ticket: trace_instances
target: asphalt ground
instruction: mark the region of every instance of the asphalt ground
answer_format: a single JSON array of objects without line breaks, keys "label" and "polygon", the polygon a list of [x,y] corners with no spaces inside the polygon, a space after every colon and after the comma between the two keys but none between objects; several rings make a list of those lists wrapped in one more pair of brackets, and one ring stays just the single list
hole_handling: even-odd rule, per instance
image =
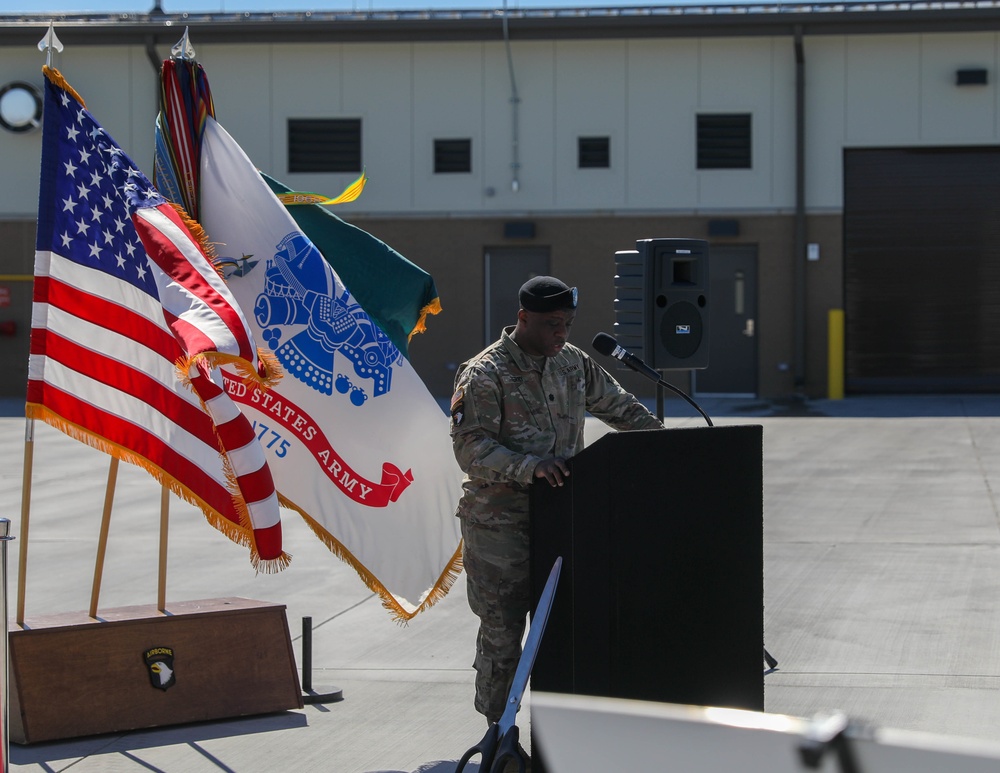
[{"label": "asphalt ground", "polygon": [[[766,712],[806,717],[837,709],[868,725],[1000,742],[1000,736],[1000,398],[993,396],[879,396],[834,401],[698,399],[716,424],[761,424],[764,441],[765,642],[780,665],[765,676]],[[316,693],[342,693],[342,700],[266,715],[148,729],[29,745],[11,744],[10,768],[28,771],[225,771],[324,770],[339,773],[450,773],[465,750],[481,738],[486,724],[472,707],[476,619],[467,607],[463,576],[444,600],[403,627],[396,624],[349,567],[334,558],[295,515],[288,512],[283,531],[293,566],[277,575],[255,575],[244,549],[231,543],[206,524],[201,514],[174,498],[171,507],[167,588],[168,602],[236,596],[284,604],[299,669],[305,618],[311,618],[312,666],[309,675]],[[89,609],[109,458],[36,422],[26,574],[26,617]],[[160,489],[143,471],[120,466],[100,596],[100,609],[156,603]],[[9,617],[18,594],[25,423],[18,404],[2,404],[0,423],[0,516],[11,520],[7,581]],[[666,400],[667,427],[704,425],[703,419],[679,399]],[[527,740],[530,712],[522,710],[518,725]],[[600,435],[602,426],[588,423],[588,441]]]}]

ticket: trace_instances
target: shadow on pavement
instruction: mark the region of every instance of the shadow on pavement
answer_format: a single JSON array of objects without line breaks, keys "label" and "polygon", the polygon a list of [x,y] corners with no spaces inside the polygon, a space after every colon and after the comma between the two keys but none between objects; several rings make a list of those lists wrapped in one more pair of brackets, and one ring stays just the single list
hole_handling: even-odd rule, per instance
[{"label": "shadow on pavement", "polygon": [[53,761],[109,754],[119,754],[127,751],[181,745],[193,745],[203,741],[252,735],[273,731],[303,728],[308,725],[307,717],[303,713],[289,711],[255,717],[242,717],[229,721],[217,721],[157,728],[148,728],[117,734],[110,734],[28,745],[11,744],[9,749],[10,761],[13,765],[45,764]]}]

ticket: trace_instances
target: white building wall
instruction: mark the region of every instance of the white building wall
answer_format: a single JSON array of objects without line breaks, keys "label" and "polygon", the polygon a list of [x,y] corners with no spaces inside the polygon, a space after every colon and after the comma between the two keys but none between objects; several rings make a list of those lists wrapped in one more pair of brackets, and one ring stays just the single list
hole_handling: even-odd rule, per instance
[{"label": "white building wall", "polygon": [[[699,89],[697,113],[751,113],[752,149],[752,168],[748,170],[701,170],[697,172],[698,188],[696,207],[700,210],[731,209],[758,211],[789,207],[794,201],[787,199],[776,202],[772,185],[775,174],[775,163],[787,167],[784,157],[790,154],[794,162],[794,145],[775,155],[772,151],[771,135],[775,122],[772,105],[774,73],[772,55],[773,41],[768,38],[754,38],[737,42],[726,39],[701,40],[699,55]],[[694,167],[696,150],[693,143],[682,149]],[[779,122],[789,123],[794,120],[794,113],[779,116]],[[784,46],[789,47],[790,41],[784,40]]]},{"label": "white building wall", "polygon": [[[842,157],[844,148],[970,145],[993,144],[1000,140],[998,125],[998,37],[995,32],[959,34],[890,35],[807,38],[806,43],[807,92],[807,199],[811,211],[842,209]],[[989,86],[955,86],[957,69],[983,67],[989,72]]]},{"label": "white building wall", "polygon": [[[594,209],[608,211],[623,209],[625,201],[625,170],[627,44],[623,41],[566,41],[555,43],[555,79],[552,97],[555,115],[555,131],[552,140],[552,160],[554,167],[555,210]],[[580,137],[609,137],[609,168],[578,168],[578,141]]]},{"label": "white building wall", "polygon": [[[198,56],[210,77],[219,119],[259,167],[296,189],[336,195],[355,178],[350,174],[289,174],[287,170],[287,118],[361,117],[364,166],[371,181],[361,200],[338,211],[384,215],[573,214],[589,211],[636,213],[789,212],[794,206],[794,47],[791,37],[741,38],[524,41],[511,44],[517,91],[517,193],[512,189],[515,137],[510,74],[504,42],[233,45],[196,45]],[[809,212],[841,210],[843,148],[991,144],[1000,141],[1000,34],[987,32],[962,34],[806,36],[806,193]],[[153,124],[158,96],[156,77],[143,47],[69,47],[53,61],[86,101],[92,112],[149,176],[152,172]],[[749,112],[753,118],[752,170],[696,170],[695,120],[698,112]],[[5,184],[0,189],[0,218],[33,217],[36,205],[40,133],[22,135],[0,132],[0,148]],[[472,142],[471,174],[433,174],[433,140],[468,137]],[[19,79],[41,84],[41,55],[33,46],[0,50],[4,82]],[[578,169],[576,144],[580,136],[610,137],[610,169]],[[985,87],[956,87],[955,70],[964,67],[986,67],[992,83]]]},{"label": "white building wall", "polygon": [[[98,117],[103,126],[126,152],[151,176],[158,84],[142,47],[126,47],[103,49],[82,47],[54,57],[52,65],[59,69],[84,100],[88,109]],[[38,182],[41,151],[41,131],[14,134],[0,129],[0,167],[3,183],[0,187],[0,218],[34,218],[37,212]],[[1,85],[17,80],[29,82],[42,90],[44,79],[41,71],[46,58],[34,47],[26,48],[9,47],[0,49]]]},{"label": "white building wall", "polygon": [[625,205],[630,208],[676,210],[690,209],[692,200],[699,194],[698,178],[690,149],[695,147],[695,112],[699,97],[699,41],[688,39],[630,41],[629,46],[627,93],[628,114],[627,153],[627,191]]},{"label": "white building wall", "polygon": [[[414,184],[418,143],[414,131],[414,56],[410,46],[394,44],[343,45],[339,72],[343,79],[343,117],[362,117],[362,151],[370,186],[362,199],[372,194],[386,211],[406,212],[416,205]],[[308,190],[339,192],[353,180],[353,175],[327,175],[333,183],[319,177]]]},{"label": "white building wall", "polygon": [[[482,205],[486,209],[501,209],[508,212],[547,210],[553,207],[555,199],[555,179],[553,161],[556,119],[553,99],[555,68],[554,50],[550,44],[511,43],[511,56],[515,87],[511,83],[510,67],[504,46],[484,45],[484,133],[485,143]],[[512,99],[514,87],[517,95],[516,126]],[[519,190],[514,192],[515,164]]]},{"label": "white building wall", "polygon": [[[284,155],[274,157],[273,140],[278,132],[284,137],[284,116],[279,114],[280,88],[276,82],[273,47],[256,47],[232,45],[198,46],[196,50],[197,58],[207,73],[219,122],[230,133],[256,165],[269,172],[285,169]],[[292,54],[293,47],[287,47],[280,55],[287,58],[279,73],[302,65]],[[147,61],[146,65],[152,72],[152,66]],[[102,120],[100,114],[96,114],[97,120]]]},{"label": "white building wall", "polygon": [[[0,218],[34,218],[37,212],[38,181],[41,146],[41,131],[17,134],[0,130],[0,166],[5,184],[0,186]],[[37,49],[0,47],[0,70],[4,75],[3,84],[13,81],[22,81],[40,85],[42,80],[40,69],[45,60]]]},{"label": "white building wall", "polygon": [[847,39],[843,37],[807,37],[804,42],[805,76],[805,126],[806,148],[805,196],[809,210],[840,212],[843,206],[842,179],[843,150],[847,121]]},{"label": "white building wall", "polygon": [[[997,98],[1000,87],[997,68],[998,37],[995,32],[973,34],[921,35],[921,95],[919,113],[921,139],[930,138],[943,144],[978,144],[994,142],[998,136],[997,115]],[[955,70],[965,68],[985,68],[991,75],[989,86],[955,87]]]},{"label": "white building wall", "polygon": [[[483,165],[488,149],[484,152],[483,44],[478,43],[457,43],[448,45],[422,44],[414,46],[412,106],[413,116],[413,146],[412,173],[414,181],[412,208],[418,211],[476,211],[482,207],[483,186]],[[471,139],[471,173],[434,174],[434,139]],[[408,171],[400,168],[392,179],[401,179]],[[397,134],[397,141],[405,141],[405,137]],[[400,104],[399,109],[406,110],[407,104]]]}]

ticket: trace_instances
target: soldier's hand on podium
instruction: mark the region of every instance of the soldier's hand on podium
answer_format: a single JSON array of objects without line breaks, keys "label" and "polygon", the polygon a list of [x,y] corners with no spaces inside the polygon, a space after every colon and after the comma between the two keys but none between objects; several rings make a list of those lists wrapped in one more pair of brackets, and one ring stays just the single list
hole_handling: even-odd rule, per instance
[{"label": "soldier's hand on podium", "polygon": [[563,485],[564,479],[570,475],[569,467],[566,464],[566,460],[560,457],[551,457],[553,458],[544,459],[536,465],[534,472],[534,478],[544,478],[554,487]]}]

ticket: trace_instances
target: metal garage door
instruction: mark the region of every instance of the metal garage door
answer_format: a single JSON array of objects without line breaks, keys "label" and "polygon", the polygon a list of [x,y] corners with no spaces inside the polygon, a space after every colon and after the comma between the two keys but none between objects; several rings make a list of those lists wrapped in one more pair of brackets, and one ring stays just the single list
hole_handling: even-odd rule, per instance
[{"label": "metal garage door", "polygon": [[848,392],[971,392],[1000,390],[1000,147],[958,148],[848,149],[844,156],[844,186],[846,354],[846,385]]}]

